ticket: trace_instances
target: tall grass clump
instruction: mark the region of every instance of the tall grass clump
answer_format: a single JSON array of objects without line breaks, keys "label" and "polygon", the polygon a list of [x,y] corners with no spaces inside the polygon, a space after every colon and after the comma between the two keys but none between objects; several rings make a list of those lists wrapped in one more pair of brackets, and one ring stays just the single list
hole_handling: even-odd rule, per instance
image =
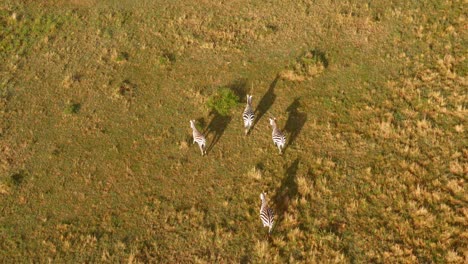
[{"label": "tall grass clump", "polygon": [[306,52],[299,57],[294,65],[294,71],[298,74],[308,77],[312,77],[317,75],[321,73],[328,65],[328,61],[325,56],[323,52],[316,50],[312,50]]},{"label": "tall grass clump", "polygon": [[325,53],[316,49],[312,49],[314,50],[309,50],[301,54],[288,68],[280,73],[280,75],[283,79],[291,81],[301,81],[308,80],[321,74],[328,66],[328,60],[326,57]]}]

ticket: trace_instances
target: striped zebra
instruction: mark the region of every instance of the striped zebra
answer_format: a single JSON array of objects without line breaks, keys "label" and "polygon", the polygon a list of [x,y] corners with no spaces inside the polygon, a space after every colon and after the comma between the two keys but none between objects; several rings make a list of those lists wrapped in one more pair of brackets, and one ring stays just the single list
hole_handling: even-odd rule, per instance
[{"label": "striped zebra", "polygon": [[270,124],[272,126],[273,132],[272,130],[272,135],[273,143],[278,147],[280,155],[281,153],[282,155],[282,150],[284,149],[286,141],[286,138],[283,132],[278,128],[277,129],[276,118],[269,118]]},{"label": "striped zebra", "polygon": [[261,193],[260,196],[260,198],[262,202],[260,210],[260,218],[262,221],[264,227],[268,226],[269,228],[268,234],[269,233],[270,234],[274,224],[274,213],[272,209],[267,205],[266,196],[266,194],[265,193]]},{"label": "striped zebra", "polygon": [[192,128],[193,134],[193,145],[196,141],[197,142],[200,148],[203,157],[206,153],[206,140],[203,134],[199,132],[195,125],[195,120],[190,120],[190,127]]},{"label": "striped zebra", "polygon": [[251,103],[252,103],[252,95],[247,95],[247,104],[243,113],[243,118],[245,130],[245,135],[247,135],[253,124],[255,118],[254,111],[253,111]]}]

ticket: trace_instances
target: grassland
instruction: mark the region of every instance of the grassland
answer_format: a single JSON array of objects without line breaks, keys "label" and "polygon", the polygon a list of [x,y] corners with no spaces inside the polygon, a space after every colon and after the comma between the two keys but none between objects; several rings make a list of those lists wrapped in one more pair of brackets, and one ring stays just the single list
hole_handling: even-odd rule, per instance
[{"label": "grassland", "polygon": [[[263,263],[313,263],[466,263],[468,258],[467,207],[468,142],[467,133],[467,40],[466,3],[462,1],[212,1],[107,1],[7,1],[0,3],[0,236],[0,262],[60,262]],[[227,117],[213,114],[206,103],[219,87],[228,87],[239,95],[241,102]],[[269,239],[258,217],[260,191],[266,191],[277,214],[277,223]],[[241,116],[246,92],[251,93],[260,118],[250,136],[244,137]],[[284,155],[280,156],[272,143],[267,118],[270,114],[276,116],[279,124],[287,133],[289,144]],[[191,142],[190,119],[197,119],[211,145],[205,158]]]}]

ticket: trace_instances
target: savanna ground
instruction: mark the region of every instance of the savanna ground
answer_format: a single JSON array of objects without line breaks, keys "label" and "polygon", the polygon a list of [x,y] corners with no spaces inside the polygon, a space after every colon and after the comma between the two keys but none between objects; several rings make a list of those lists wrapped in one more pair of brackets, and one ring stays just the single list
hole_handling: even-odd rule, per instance
[{"label": "savanna ground", "polygon": [[[467,38],[466,1],[329,1],[109,1],[3,1],[0,5],[0,258],[2,262],[155,262],[172,263],[195,262],[289,262],[466,263],[468,258],[467,157]],[[206,103],[219,87],[227,87],[240,96],[240,103],[226,116],[212,113]],[[270,238],[258,217],[260,191],[266,191],[278,218]],[[241,117],[246,93],[252,93],[259,120],[250,136],[244,137]],[[286,129],[289,145],[281,157],[272,144],[268,116],[276,115],[280,127]],[[206,132],[210,148],[206,157],[201,156],[197,146],[192,145],[189,119],[197,119],[201,129]]]}]

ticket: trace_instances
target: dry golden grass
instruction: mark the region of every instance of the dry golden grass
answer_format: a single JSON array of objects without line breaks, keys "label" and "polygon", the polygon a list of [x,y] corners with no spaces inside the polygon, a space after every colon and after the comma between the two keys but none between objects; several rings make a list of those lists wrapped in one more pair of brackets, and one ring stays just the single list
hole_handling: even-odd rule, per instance
[{"label": "dry golden grass", "polygon": [[248,171],[247,175],[248,177],[253,179],[259,181],[262,179],[262,174],[261,170],[256,167],[254,167],[249,171]]}]

